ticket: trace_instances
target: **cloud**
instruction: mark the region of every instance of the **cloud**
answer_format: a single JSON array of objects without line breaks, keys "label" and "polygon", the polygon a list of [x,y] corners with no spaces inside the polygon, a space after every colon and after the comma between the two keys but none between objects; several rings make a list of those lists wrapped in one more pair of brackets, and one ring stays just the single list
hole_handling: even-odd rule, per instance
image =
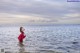
[{"label": "cloud", "polygon": [[[59,0],[61,1],[53,0],[0,0],[0,20],[3,20],[1,21],[0,22],[1,23],[11,22],[15,23],[13,22],[17,23],[15,22],[19,23],[23,22],[24,23],[30,22],[39,23],[54,23],[52,24],[57,23],[61,23],[59,22],[64,23],[70,23],[68,22],[73,23],[80,23],[78,20],[77,22],[77,19],[80,20],[79,18],[80,18],[79,14],[80,16],[80,5],[79,7],[80,3],[74,3],[73,1],[73,3],[65,1],[66,0]],[[12,20],[13,21],[8,21],[8,20]]]},{"label": "cloud", "polygon": [[9,24],[7,23],[12,23],[16,24],[17,22],[17,24],[22,23],[26,23],[31,24],[29,23],[38,24],[42,24],[40,23],[44,24],[45,23],[56,22],[56,19],[52,20],[51,19],[38,16],[28,15],[15,14],[3,13],[1,13],[0,16],[1,17],[3,18],[0,18],[0,23],[4,23],[2,24],[6,23]]}]

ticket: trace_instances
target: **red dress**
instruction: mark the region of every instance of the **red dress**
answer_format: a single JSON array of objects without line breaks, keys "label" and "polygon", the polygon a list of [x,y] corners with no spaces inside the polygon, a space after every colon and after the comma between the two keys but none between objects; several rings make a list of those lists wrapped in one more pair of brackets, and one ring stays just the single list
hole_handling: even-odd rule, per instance
[{"label": "red dress", "polygon": [[19,36],[18,38],[19,42],[23,42],[23,39],[27,36],[24,36],[24,32],[22,32]]}]

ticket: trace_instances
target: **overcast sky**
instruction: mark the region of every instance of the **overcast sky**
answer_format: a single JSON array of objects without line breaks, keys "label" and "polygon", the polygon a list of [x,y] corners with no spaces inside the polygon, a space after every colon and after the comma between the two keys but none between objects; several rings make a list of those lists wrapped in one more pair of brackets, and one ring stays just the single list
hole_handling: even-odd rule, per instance
[{"label": "overcast sky", "polygon": [[80,2],[67,2],[67,0],[0,0],[0,24],[12,24],[12,23],[16,24],[17,23],[18,24],[19,23],[34,24],[80,24]]}]

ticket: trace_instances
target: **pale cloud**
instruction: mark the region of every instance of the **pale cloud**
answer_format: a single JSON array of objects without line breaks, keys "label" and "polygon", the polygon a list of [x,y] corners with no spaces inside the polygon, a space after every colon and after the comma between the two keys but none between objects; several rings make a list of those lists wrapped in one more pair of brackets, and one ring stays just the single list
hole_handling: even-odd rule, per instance
[{"label": "pale cloud", "polygon": [[41,23],[39,24],[48,22],[52,22],[54,21],[49,18],[46,18],[38,16],[28,15],[15,14],[3,13],[1,13],[0,16],[1,17],[0,20],[1,20],[0,23],[4,23],[2,24],[7,23],[15,23],[13,24],[20,23],[31,23],[35,24],[36,23]]},{"label": "pale cloud", "polygon": [[78,18],[76,17],[80,17],[80,14],[78,13],[74,13],[72,14],[67,14],[66,17],[70,17],[70,18],[74,17]]},{"label": "pale cloud", "polygon": [[61,18],[66,19],[75,19],[80,18],[80,13],[67,13],[69,14],[66,14]]},{"label": "pale cloud", "polygon": [[[64,0],[59,0],[61,1],[57,0],[59,1],[55,0],[0,0],[0,23],[46,23],[44,24],[49,23],[57,24],[60,23],[80,23],[79,19],[80,21],[80,5],[79,7],[80,3],[75,3],[77,2],[73,3],[75,2],[70,3],[72,2],[68,2]],[[11,21],[8,21],[9,20]]]}]

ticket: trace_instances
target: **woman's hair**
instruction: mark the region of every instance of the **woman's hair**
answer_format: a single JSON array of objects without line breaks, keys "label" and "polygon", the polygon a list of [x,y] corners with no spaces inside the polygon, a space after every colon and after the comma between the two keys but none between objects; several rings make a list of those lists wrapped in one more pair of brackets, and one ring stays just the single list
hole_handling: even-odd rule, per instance
[{"label": "woman's hair", "polygon": [[20,27],[20,32],[23,33],[22,28],[24,27]]}]

